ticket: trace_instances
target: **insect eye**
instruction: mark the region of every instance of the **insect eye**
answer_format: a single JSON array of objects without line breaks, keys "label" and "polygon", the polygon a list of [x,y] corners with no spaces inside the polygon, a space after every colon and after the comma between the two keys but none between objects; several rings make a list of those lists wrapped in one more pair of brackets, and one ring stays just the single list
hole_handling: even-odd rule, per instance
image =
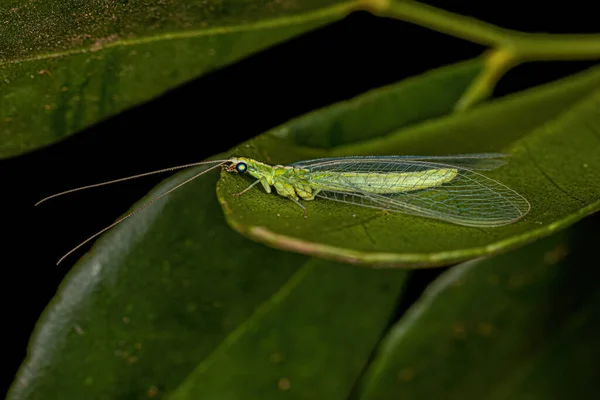
[{"label": "insect eye", "polygon": [[236,170],[240,173],[245,173],[247,170],[247,164],[242,162],[241,162],[236,165]]}]

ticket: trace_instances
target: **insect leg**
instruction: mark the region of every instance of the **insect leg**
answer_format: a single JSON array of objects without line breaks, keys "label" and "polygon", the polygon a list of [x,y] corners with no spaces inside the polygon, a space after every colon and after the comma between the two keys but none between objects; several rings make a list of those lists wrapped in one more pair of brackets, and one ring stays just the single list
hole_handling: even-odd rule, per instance
[{"label": "insect leg", "polygon": [[267,179],[263,177],[264,178],[260,178],[259,182],[260,182],[267,193],[271,193],[271,187],[268,182]]},{"label": "insect leg", "polygon": [[320,189],[313,191],[310,192],[305,190],[300,190],[297,188],[296,187],[296,191],[299,196],[300,197],[304,200],[311,201],[309,200],[314,200],[317,195],[321,190]]},{"label": "insect leg", "polygon": [[250,185],[242,191],[238,193],[233,194],[233,196],[239,196],[246,192],[251,188],[260,182],[261,182],[260,180],[256,180],[255,182]]},{"label": "insect leg", "polygon": [[303,209],[304,213],[304,217],[307,218],[308,218],[308,213],[306,207],[301,204],[296,198],[290,196],[286,197],[291,200]]}]

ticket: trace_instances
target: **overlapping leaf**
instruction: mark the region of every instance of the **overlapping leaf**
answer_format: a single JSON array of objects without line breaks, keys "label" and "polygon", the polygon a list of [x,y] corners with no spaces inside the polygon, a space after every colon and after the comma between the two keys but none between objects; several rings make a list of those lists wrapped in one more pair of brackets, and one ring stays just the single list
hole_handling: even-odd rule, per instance
[{"label": "overlapping leaf", "polygon": [[412,399],[430,399],[442,396],[446,399],[565,399],[570,398],[591,399],[596,397],[600,375],[595,365],[600,352],[598,337],[600,333],[600,271],[595,265],[595,246],[600,238],[597,228],[598,219],[592,216],[590,223],[583,221],[570,229],[510,253],[488,259],[464,263],[449,270],[430,286],[385,338],[362,384],[359,400]]},{"label": "overlapping leaf", "polygon": [[150,99],[186,81],[233,62],[264,48],[343,17],[350,11],[352,3],[340,1],[304,1],[292,5],[272,0],[260,5],[250,2],[223,3],[198,0],[176,0],[167,2],[70,0],[62,2],[4,2],[0,7],[2,45],[0,49],[0,157],[14,156],[50,144],[134,105]]},{"label": "overlapping leaf", "polygon": [[[216,175],[185,187],[137,218],[125,222],[105,235],[64,281],[56,297],[40,320],[30,345],[28,357],[11,389],[8,399],[132,399],[157,398],[192,399],[203,397],[228,399],[242,396],[276,398],[290,387],[308,397],[345,398],[363,369],[393,310],[405,276],[401,270],[384,273],[322,261],[256,244],[233,232],[225,223],[214,193]],[[185,171],[156,188],[148,197],[152,197],[191,176],[195,171]],[[319,368],[329,368],[331,380],[323,380]],[[354,334],[340,341],[340,336],[349,330]]]},{"label": "overlapping leaf", "polygon": [[[305,204],[310,218],[306,218],[295,203],[274,194],[268,195],[258,186],[237,199],[232,196],[251,183],[253,179],[224,173],[218,187],[218,193],[229,223],[242,234],[274,247],[347,262],[394,266],[439,265],[497,252],[521,245],[566,226],[600,208],[600,112],[600,68],[593,68],[587,71],[551,84],[489,103],[466,113],[454,114],[391,132],[386,136],[338,147],[328,155],[444,155],[474,152],[500,152],[511,154],[508,165],[485,173],[524,196],[532,206],[529,214],[515,224],[492,228],[473,228],[450,224],[431,219],[381,211],[319,199]],[[292,147],[276,135],[285,125],[236,149],[235,154],[248,156],[272,164],[287,163],[325,154]],[[302,121],[303,126],[322,125],[319,112],[313,112]],[[368,122],[364,122],[364,129],[368,132]],[[324,115],[335,115],[327,110]]]}]

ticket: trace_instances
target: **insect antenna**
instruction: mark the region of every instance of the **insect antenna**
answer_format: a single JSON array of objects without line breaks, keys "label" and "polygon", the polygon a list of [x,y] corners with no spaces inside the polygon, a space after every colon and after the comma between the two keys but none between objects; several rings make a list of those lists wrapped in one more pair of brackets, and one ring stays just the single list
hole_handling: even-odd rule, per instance
[{"label": "insect antenna", "polygon": [[42,199],[35,204],[36,206],[50,199],[63,195],[86,189],[97,187],[120,182],[156,174],[161,173],[187,168],[204,164],[217,163],[221,163],[218,165],[222,165],[230,160],[212,160],[210,161],[206,161],[198,162],[162,169],[144,173],[126,177],[90,185],[88,185],[68,190],[58,193],[52,195]]},{"label": "insect antenna", "polygon": [[168,194],[174,191],[204,174],[230,161],[228,160],[213,160],[211,161],[198,162],[159,170],[136,175],[109,181],[81,187],[61,192],[43,199],[36,203],[36,206],[46,200],[65,194],[81,190],[115,183],[159,173],[177,170],[199,165],[213,163],[217,163],[217,164],[207,169],[196,174],[190,178],[154,198],[128,214],[120,218],[116,221],[88,238],[72,249],[60,258],[56,264],[60,264],[64,259],[82,246],[88,242],[147,207]]}]

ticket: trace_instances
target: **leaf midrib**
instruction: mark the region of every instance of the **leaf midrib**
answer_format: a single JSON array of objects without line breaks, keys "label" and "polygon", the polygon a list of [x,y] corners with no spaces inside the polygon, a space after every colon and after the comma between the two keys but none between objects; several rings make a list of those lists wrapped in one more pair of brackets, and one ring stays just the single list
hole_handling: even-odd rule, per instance
[{"label": "leaf midrib", "polygon": [[210,36],[224,35],[234,33],[270,29],[283,26],[298,25],[308,22],[334,17],[346,14],[356,9],[357,3],[354,1],[347,2],[310,12],[298,15],[276,17],[276,18],[238,25],[221,26],[202,29],[190,30],[179,32],[169,32],[137,38],[130,38],[118,40],[99,46],[90,45],[84,48],[80,48],[42,54],[9,60],[0,60],[0,65],[8,65],[41,60],[64,57],[81,54],[89,53],[94,53],[116,47],[124,47],[133,46],[171,40],[188,39]]},{"label": "leaf midrib", "polygon": [[206,371],[217,358],[236,343],[243,335],[251,329],[253,325],[271,311],[274,307],[283,302],[316,266],[316,261],[309,258],[304,264],[299,267],[297,271],[293,274],[274,292],[257,307],[254,312],[241,322],[228,334],[223,339],[215,348],[211,353],[210,353],[183,379],[178,387],[168,395],[168,399],[175,395],[185,387],[189,380]]}]

